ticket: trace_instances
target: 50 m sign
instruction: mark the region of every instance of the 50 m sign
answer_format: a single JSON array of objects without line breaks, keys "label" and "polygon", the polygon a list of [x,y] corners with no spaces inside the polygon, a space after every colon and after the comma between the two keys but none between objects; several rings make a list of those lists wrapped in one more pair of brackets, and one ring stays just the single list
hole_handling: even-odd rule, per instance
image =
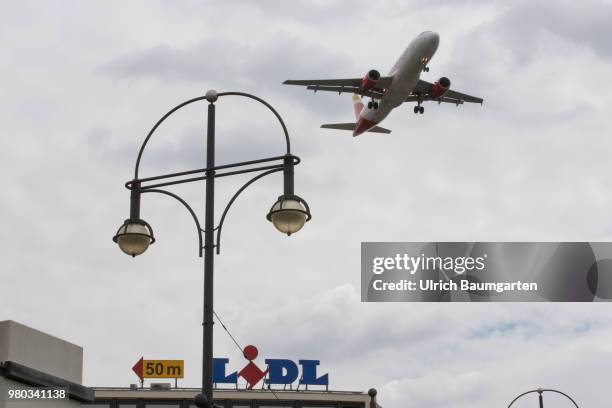
[{"label": "50 m sign", "polygon": [[142,357],[134,366],[132,369],[138,375],[141,380],[145,378],[184,378],[184,360],[145,360]]}]

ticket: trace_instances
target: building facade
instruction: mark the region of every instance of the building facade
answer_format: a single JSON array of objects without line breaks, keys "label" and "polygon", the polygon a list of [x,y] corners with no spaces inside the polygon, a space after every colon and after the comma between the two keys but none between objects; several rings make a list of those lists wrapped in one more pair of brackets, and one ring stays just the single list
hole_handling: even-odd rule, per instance
[{"label": "building facade", "polygon": [[[124,388],[87,387],[82,384],[83,348],[13,321],[0,321],[0,408],[24,408],[37,407],[60,408],[194,408],[194,396],[201,390],[190,388],[172,388],[170,383],[153,383],[147,388],[135,386]],[[376,391],[372,389],[367,393],[361,392],[299,390],[273,390],[267,389],[247,390],[220,388],[214,390],[214,403],[221,408],[380,408],[376,403]],[[66,391],[56,399],[50,392],[59,390]]]},{"label": "building facade", "polygon": [[[215,404],[223,408],[369,408],[371,399],[368,394],[359,392],[315,391],[239,390],[218,389],[213,392]],[[194,396],[202,391],[198,389],[169,388],[164,390],[117,388],[94,388],[96,401],[82,406],[101,408],[194,408]]]}]

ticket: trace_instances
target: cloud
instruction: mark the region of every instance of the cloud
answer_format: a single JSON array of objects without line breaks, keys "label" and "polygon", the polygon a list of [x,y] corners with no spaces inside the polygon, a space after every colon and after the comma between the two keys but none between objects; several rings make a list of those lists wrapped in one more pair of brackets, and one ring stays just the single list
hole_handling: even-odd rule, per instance
[{"label": "cloud", "polygon": [[347,63],[347,57],[340,52],[332,54],[324,48],[311,45],[289,33],[279,32],[279,38],[274,41],[259,43],[254,42],[243,43],[223,38],[207,38],[192,46],[184,48],[179,48],[163,44],[125,54],[100,66],[99,71],[121,78],[145,78],[150,77],[162,80],[208,81],[214,83],[231,84],[237,87],[270,86],[278,87],[284,76],[322,75],[328,66],[339,66]]},{"label": "cloud", "polygon": [[[537,43],[546,38],[541,34],[548,32],[565,40],[589,48],[602,57],[608,58],[612,56],[612,46],[604,39],[612,35],[612,29],[607,22],[612,16],[612,5],[606,2],[600,1],[587,2],[579,6],[571,1],[565,1],[558,3],[551,7],[549,3],[540,1],[535,3],[523,2],[517,7],[511,8],[499,21],[506,37],[516,39],[516,49],[527,51],[536,51],[535,47],[543,47],[547,45]],[[519,31],[515,27],[520,27]]]},{"label": "cloud", "polygon": [[[121,80],[153,79],[157,81],[183,81],[221,90],[245,90],[258,89],[267,95],[280,96],[285,99],[292,94],[293,104],[299,99],[306,102],[305,107],[317,114],[335,112],[351,112],[348,96],[341,101],[328,95],[328,104],[323,106],[317,98],[304,98],[304,89],[286,89],[280,85],[285,79],[327,77],[343,71],[342,75],[351,77],[362,74],[351,69],[353,61],[341,50],[331,51],[318,45],[314,45],[287,32],[278,32],[273,40],[241,42],[225,38],[207,38],[194,45],[180,48],[164,44],[129,52],[104,63],[96,68],[96,72]],[[341,71],[336,67],[347,67]]]}]

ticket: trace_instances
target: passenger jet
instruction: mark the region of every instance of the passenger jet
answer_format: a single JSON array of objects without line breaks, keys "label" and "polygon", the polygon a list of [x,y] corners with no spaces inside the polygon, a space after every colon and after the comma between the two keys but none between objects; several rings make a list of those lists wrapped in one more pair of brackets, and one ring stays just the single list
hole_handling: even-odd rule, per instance
[{"label": "passenger jet", "polygon": [[[390,133],[390,130],[377,126],[392,110],[405,102],[415,102],[414,113],[424,114],[422,103],[426,101],[433,101],[451,103],[458,105],[465,102],[482,103],[483,99],[454,91],[450,89],[450,80],[446,77],[442,77],[432,84],[419,78],[422,71],[429,72],[429,64],[439,45],[439,36],[436,32],[426,31],[417,36],[404,51],[387,76],[382,77],[377,70],[372,69],[362,78],[309,80],[286,80],[284,84],[305,86],[310,90],[316,91],[353,92],[353,98],[356,123],[346,123],[324,124],[321,128],[348,130],[353,130],[353,136],[357,136],[365,132]],[[362,96],[371,97],[366,109],[361,101]]]}]

